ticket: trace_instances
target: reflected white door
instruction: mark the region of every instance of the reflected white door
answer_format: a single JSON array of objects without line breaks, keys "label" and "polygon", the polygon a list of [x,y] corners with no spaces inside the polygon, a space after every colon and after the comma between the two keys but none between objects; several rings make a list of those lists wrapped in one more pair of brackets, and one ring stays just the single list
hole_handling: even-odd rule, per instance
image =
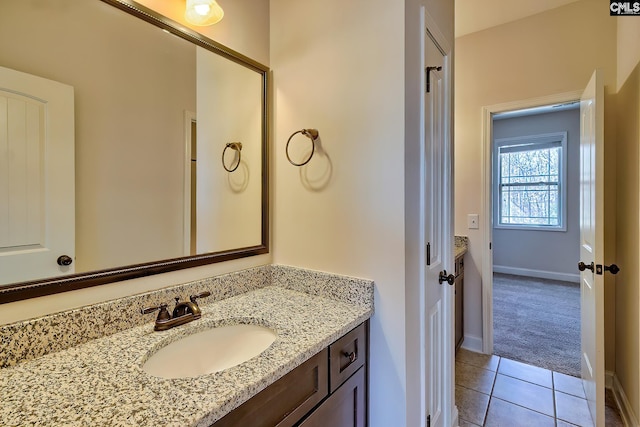
[{"label": "reflected white door", "polygon": [[66,255],[73,261],[75,254],[75,185],[74,162],[74,102],[73,87],[10,69],[0,67],[0,284],[40,279],[74,272],[74,263],[60,266],[57,261],[60,256]]},{"label": "reflected white door", "polygon": [[427,19],[427,30],[425,36],[425,46],[424,151],[424,169],[423,180],[425,213],[424,218],[424,228],[426,248],[425,285],[425,322],[423,348],[425,359],[425,425],[442,426],[450,424],[451,402],[449,395],[451,390],[453,337],[449,331],[452,327],[452,300],[453,287],[446,283],[440,284],[438,279],[439,275],[451,261],[449,254],[451,250],[450,190],[451,186],[450,150],[449,113],[449,94],[447,78],[447,68],[448,64],[446,55]]},{"label": "reflected white door", "polygon": [[604,289],[603,271],[598,272],[597,264],[603,265],[604,235],[604,190],[604,132],[604,91],[601,76],[595,71],[581,98],[580,181],[581,188],[580,207],[580,259],[587,267],[581,273],[581,322],[582,335],[581,344],[582,364],[581,373],[585,392],[594,424],[598,426],[604,426]]}]

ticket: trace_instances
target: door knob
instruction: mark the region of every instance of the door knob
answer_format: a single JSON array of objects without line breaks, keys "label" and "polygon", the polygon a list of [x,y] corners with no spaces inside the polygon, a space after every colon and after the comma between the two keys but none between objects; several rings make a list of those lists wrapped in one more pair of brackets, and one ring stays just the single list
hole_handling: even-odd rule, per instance
[{"label": "door knob", "polygon": [[440,284],[441,284],[446,281],[449,285],[453,285],[455,281],[455,276],[452,274],[447,275],[447,274],[446,270],[444,270],[439,273],[439,277],[438,280]]},{"label": "door knob", "polygon": [[588,269],[594,272],[594,263],[592,262],[588,265],[581,261],[578,264],[578,269],[581,271],[585,271],[585,269]]},{"label": "door knob", "polygon": [[604,270],[609,272],[614,275],[618,273],[620,270],[620,269],[616,264],[612,264],[609,266],[604,265]]},{"label": "door knob", "polygon": [[596,267],[596,274],[601,275],[603,274],[603,268],[604,266],[604,271],[609,271],[611,274],[616,275],[620,270],[620,269],[616,264],[612,264],[609,266],[597,264]]},{"label": "door knob", "polygon": [[61,266],[67,266],[72,264],[73,260],[72,258],[66,255],[62,255],[57,258],[57,264]]}]

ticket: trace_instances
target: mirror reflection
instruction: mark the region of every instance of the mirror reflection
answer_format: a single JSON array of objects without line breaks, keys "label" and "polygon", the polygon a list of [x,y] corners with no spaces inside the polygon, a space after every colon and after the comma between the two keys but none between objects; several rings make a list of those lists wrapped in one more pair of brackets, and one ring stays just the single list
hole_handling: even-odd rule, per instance
[{"label": "mirror reflection", "polygon": [[[263,72],[191,43],[98,0],[79,2],[75,0],[36,1],[6,0],[0,7],[0,77],[0,135],[0,168],[10,172],[0,176],[0,251],[0,285],[55,276],[89,272],[186,256],[264,245],[263,234],[264,89],[265,84]],[[72,97],[58,101],[49,101],[34,81],[59,87]],[[223,152],[227,143],[241,143],[242,149]],[[225,170],[223,161],[237,167],[232,173]],[[64,266],[59,257],[68,256],[74,262]],[[62,105],[62,112],[51,112],[56,105]]]}]

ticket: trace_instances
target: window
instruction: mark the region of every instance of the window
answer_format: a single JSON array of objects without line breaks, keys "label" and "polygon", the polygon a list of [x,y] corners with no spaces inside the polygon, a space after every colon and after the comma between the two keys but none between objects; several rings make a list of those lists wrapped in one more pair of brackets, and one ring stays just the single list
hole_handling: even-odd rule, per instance
[{"label": "window", "polygon": [[566,227],[566,210],[565,206],[566,194],[566,132],[495,140],[494,151],[494,226],[498,228],[532,228],[565,231]]}]

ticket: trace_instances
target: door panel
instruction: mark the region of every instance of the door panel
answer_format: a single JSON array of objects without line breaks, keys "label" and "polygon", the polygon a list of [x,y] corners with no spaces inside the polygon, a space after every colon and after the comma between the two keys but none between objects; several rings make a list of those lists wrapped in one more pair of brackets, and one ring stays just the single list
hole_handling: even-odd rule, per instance
[{"label": "door panel", "polygon": [[448,342],[445,328],[452,322],[446,322],[446,316],[452,315],[452,309],[445,309],[445,293],[452,291],[446,283],[440,284],[438,280],[439,273],[445,269],[449,258],[446,253],[451,249],[445,238],[449,233],[448,208],[446,195],[449,190],[449,182],[444,173],[449,170],[445,167],[448,140],[447,119],[446,60],[442,50],[435,41],[433,35],[427,30],[425,40],[425,76],[427,89],[424,100],[425,109],[424,124],[424,176],[423,180],[425,213],[424,218],[424,238],[426,243],[425,290],[425,334],[423,354],[425,354],[425,417],[430,417],[430,426],[444,426],[446,421],[445,411],[446,375],[445,364]]},{"label": "door panel", "polygon": [[62,255],[75,257],[75,215],[74,130],[73,87],[9,69],[0,67],[0,272],[0,284],[44,278],[74,272],[74,264],[63,266],[57,265],[57,258]]},{"label": "door panel", "polygon": [[[603,83],[597,70],[584,91],[580,101],[581,119],[580,157],[580,260],[588,265],[602,264],[604,257],[604,196],[603,192],[604,184],[604,132],[604,94]],[[581,273],[581,322],[582,336],[581,343],[582,365],[581,372],[583,384],[593,421],[598,426],[604,425],[604,283],[603,276],[585,268]]]}]

